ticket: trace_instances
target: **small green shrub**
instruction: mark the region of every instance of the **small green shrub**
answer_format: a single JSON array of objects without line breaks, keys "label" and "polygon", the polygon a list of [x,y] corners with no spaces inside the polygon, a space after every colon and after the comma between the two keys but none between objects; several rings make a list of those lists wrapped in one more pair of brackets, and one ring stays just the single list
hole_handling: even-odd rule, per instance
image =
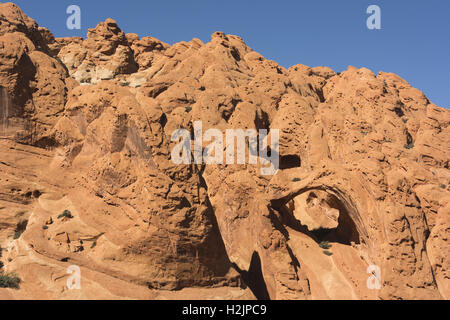
[{"label": "small green shrub", "polygon": [[333,246],[331,245],[330,245],[328,241],[323,241],[319,243],[319,247],[323,249],[329,249]]},{"label": "small green shrub", "polygon": [[402,118],[403,123],[407,124],[406,123],[408,122],[408,118]]},{"label": "small green shrub", "polygon": [[444,184],[442,184],[441,187],[442,189],[446,189],[446,185]]},{"label": "small green shrub", "polygon": [[96,241],[94,241],[90,247],[92,249],[97,245]]},{"label": "small green shrub", "polygon": [[412,143],[405,145],[404,146],[405,149],[410,149],[414,148],[414,144],[412,141]]},{"label": "small green shrub", "polygon": [[48,228],[48,226],[47,225],[43,225],[42,228],[43,230],[47,230]]},{"label": "small green shrub", "polygon": [[185,108],[186,112],[188,112],[192,111],[192,107],[187,107]]},{"label": "small green shrub", "polygon": [[327,250],[324,250],[323,253],[328,256],[334,255],[333,254],[333,253]]},{"label": "small green shrub", "polygon": [[68,210],[64,210],[64,212],[58,216],[58,219],[60,219],[64,217],[66,217],[70,219],[73,218],[73,217],[70,211]]},{"label": "small green shrub", "polygon": [[15,273],[5,273],[7,274],[0,273],[0,288],[11,288],[18,289],[20,284],[21,280]]},{"label": "small green shrub", "polygon": [[294,177],[292,181],[294,182],[298,182],[302,180],[301,179],[297,177],[295,179]]},{"label": "small green shrub", "polygon": [[365,136],[370,132],[366,131],[363,131],[362,129],[361,134],[363,134]]}]

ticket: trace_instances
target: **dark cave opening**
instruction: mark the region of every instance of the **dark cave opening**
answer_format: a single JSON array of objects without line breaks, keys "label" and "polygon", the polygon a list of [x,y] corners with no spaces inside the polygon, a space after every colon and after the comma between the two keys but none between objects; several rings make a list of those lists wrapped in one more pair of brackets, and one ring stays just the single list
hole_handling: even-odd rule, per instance
[{"label": "dark cave opening", "polygon": [[394,111],[398,117],[403,117],[404,115],[404,114],[403,110],[399,107],[395,107],[394,110]]},{"label": "dark cave opening", "polygon": [[301,160],[299,156],[295,155],[284,155],[280,157],[279,169],[284,170],[282,169],[287,169],[301,167]]},{"label": "dark cave opening", "polygon": [[165,125],[166,125],[168,120],[167,121],[167,117],[165,113],[163,113],[160,118],[159,121],[160,124],[163,129],[164,129]]},{"label": "dark cave opening", "polygon": [[267,130],[268,133],[270,130],[270,121],[269,116],[266,112],[261,109],[258,109],[255,115],[254,123],[255,125],[256,130]]},{"label": "dark cave opening", "polygon": [[405,134],[406,138],[406,145],[411,145],[413,143],[413,139],[411,135],[407,129],[406,130]]},{"label": "dark cave opening", "polygon": [[[329,207],[339,211],[338,223],[337,227],[332,229],[322,228],[310,231],[306,225],[305,225],[294,216],[295,205],[293,199],[289,201],[280,201],[272,202],[272,208],[276,210],[279,214],[281,223],[299,232],[306,234],[318,243],[325,241],[338,243],[346,245],[356,244],[360,244],[360,236],[355,223],[351,217],[349,212],[345,205],[335,196],[329,193],[326,202]],[[313,191],[308,195],[307,202],[317,198],[317,195]]]},{"label": "dark cave opening", "polygon": [[356,225],[350,215],[347,209],[342,202],[333,195],[332,194],[328,201],[328,205],[332,208],[339,210],[338,224],[337,228],[333,229],[322,229],[313,232],[316,236],[319,242],[326,241],[339,243],[347,245],[351,245],[351,243],[360,244],[360,237]]}]

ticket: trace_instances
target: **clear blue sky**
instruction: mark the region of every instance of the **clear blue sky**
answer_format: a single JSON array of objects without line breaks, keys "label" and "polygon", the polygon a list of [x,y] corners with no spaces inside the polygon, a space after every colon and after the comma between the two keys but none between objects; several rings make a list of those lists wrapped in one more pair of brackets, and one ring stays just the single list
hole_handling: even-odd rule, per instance
[{"label": "clear blue sky", "polygon": [[[188,41],[195,37],[207,43],[212,33],[218,31],[241,36],[250,47],[285,67],[300,63],[310,66],[328,66],[337,71],[345,70],[350,65],[369,68],[374,72],[383,71],[396,73],[421,90],[436,104],[443,107],[450,107],[450,0],[321,0],[257,0],[184,0],[180,1],[170,0],[130,0],[126,1],[86,0],[18,0],[14,2],[41,25],[47,27],[57,36],[86,36],[87,30],[109,17],[116,19],[124,32],[132,32],[144,36],[149,35],[171,44],[181,41]],[[66,8],[71,4],[80,5],[82,12],[82,30],[68,30],[66,26]],[[368,30],[366,26],[366,9],[371,3],[381,6],[382,30]]]}]

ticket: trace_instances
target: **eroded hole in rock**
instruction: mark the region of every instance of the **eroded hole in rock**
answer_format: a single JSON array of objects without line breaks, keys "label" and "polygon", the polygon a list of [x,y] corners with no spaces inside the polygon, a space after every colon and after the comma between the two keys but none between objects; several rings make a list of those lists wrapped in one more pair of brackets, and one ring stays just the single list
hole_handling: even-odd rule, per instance
[{"label": "eroded hole in rock", "polygon": [[165,113],[163,113],[159,120],[159,122],[162,128],[164,129],[165,125],[166,125],[168,120],[167,121],[167,117]]},{"label": "eroded hole in rock", "polygon": [[57,141],[52,138],[46,137],[44,137],[35,142],[33,140],[33,134],[30,135],[31,139],[32,140],[30,140],[33,145],[39,148],[52,150],[53,149],[57,147],[58,147],[58,145]]},{"label": "eroded hole in rock", "polygon": [[232,47],[230,51],[231,54],[236,61],[240,61],[241,59],[239,52],[236,47]]},{"label": "eroded hole in rock", "polygon": [[413,139],[411,135],[407,129],[405,134],[406,138],[406,145],[411,145],[413,143]]},{"label": "eroded hole in rock", "polygon": [[394,111],[398,117],[403,117],[404,115],[404,114],[403,110],[399,107],[395,107],[394,110]]},{"label": "eroded hole in rock", "polygon": [[285,204],[280,206],[278,210],[283,217],[284,223],[294,229],[310,236],[318,243],[325,241],[334,242],[349,245],[360,243],[360,237],[356,225],[350,216],[348,211],[344,204],[334,195],[322,190],[314,190],[303,193],[297,196]]},{"label": "eroded hole in rock", "polygon": [[301,167],[301,160],[299,156],[295,155],[285,155],[280,157],[279,169],[283,170],[284,169],[288,169],[292,168]]},{"label": "eroded hole in rock", "polygon": [[[306,276],[311,294],[316,297],[338,299],[352,297],[353,284],[366,282],[367,276],[366,271],[368,261],[364,258],[368,254],[363,235],[360,240],[359,227],[364,233],[364,225],[359,225],[358,215],[352,201],[339,191],[324,186],[303,190],[295,196],[272,200],[270,208],[274,209],[274,215],[273,226],[284,235],[291,260],[290,264],[296,269],[301,268],[300,273]],[[326,281],[318,282],[314,279],[324,279],[323,268],[316,268],[320,265],[333,267],[327,267],[326,276]],[[365,290],[365,286],[357,289]]]},{"label": "eroded hole in rock", "polygon": [[264,278],[262,271],[261,264],[261,260],[259,256],[258,252],[255,251],[252,255],[250,266],[248,271],[242,270],[235,264],[233,262],[233,267],[240,273],[243,281],[250,289],[254,295],[258,300],[270,300],[270,298]]},{"label": "eroded hole in rock", "polygon": [[342,244],[351,245],[352,243],[356,244],[360,244],[360,237],[355,224],[349,215],[347,210],[342,207],[340,215],[338,221],[338,228],[335,229],[330,233],[325,236],[325,240],[332,242],[337,242]]},{"label": "eroded hole in rock", "polygon": [[269,115],[264,111],[260,109],[256,111],[254,122],[256,130],[267,130],[268,133],[270,130],[270,124]]},{"label": "eroded hole in rock", "polygon": [[315,233],[319,242],[326,241],[339,243],[347,245],[355,244],[359,244],[360,240],[359,233],[356,226],[342,202],[333,195],[331,195],[328,199],[327,203],[331,210],[335,210],[338,215],[337,223],[337,227],[332,229],[317,230]]}]

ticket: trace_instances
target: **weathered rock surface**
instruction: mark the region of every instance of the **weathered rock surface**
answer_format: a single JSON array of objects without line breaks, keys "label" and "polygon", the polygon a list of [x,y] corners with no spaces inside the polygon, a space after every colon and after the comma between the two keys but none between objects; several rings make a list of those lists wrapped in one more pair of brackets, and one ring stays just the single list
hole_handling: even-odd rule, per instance
[{"label": "weathered rock surface", "polygon": [[[195,39],[170,46],[156,39],[124,33],[112,18],[89,30],[87,38],[55,39],[49,30],[39,27],[14,4],[0,4],[0,242],[3,270],[16,272],[23,281],[19,290],[0,289],[0,298],[65,299],[123,298],[128,299],[214,298],[233,299],[263,298],[286,299],[448,299],[450,295],[449,237],[450,219],[450,127],[450,111],[432,104],[424,94],[396,75],[351,67],[339,75],[327,67],[294,66],[287,70],[250,49],[239,37],[216,32],[208,43]],[[261,175],[260,165],[177,165],[171,160],[172,132],[180,127],[192,130],[194,121],[202,121],[203,129],[280,129],[280,170],[273,176]],[[66,268],[74,264],[81,268],[81,290],[68,290]],[[373,290],[367,287],[368,267],[375,265],[380,269],[381,288]],[[70,211],[71,218],[59,216],[65,209]]]}]

